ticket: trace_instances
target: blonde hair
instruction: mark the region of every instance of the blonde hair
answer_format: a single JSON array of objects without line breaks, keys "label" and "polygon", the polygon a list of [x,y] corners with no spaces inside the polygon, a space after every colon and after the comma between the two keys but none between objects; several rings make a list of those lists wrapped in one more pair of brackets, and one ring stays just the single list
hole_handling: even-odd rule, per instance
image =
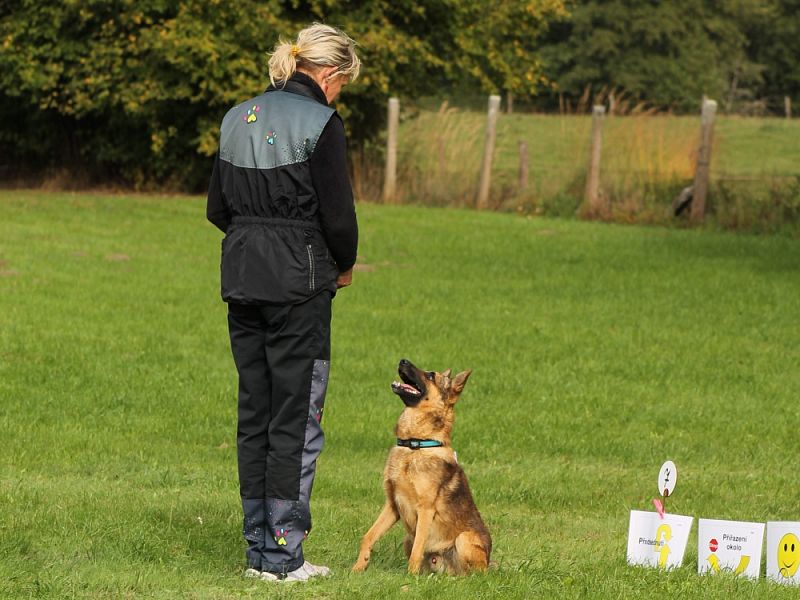
[{"label": "blonde hair", "polygon": [[300,67],[313,72],[321,68],[333,66],[337,68],[329,77],[340,75],[347,77],[349,82],[355,80],[359,73],[361,62],[355,51],[355,41],[337,28],[319,23],[315,23],[300,31],[294,43],[281,39],[269,59],[269,76],[272,84],[276,86],[276,81],[285,83]]}]

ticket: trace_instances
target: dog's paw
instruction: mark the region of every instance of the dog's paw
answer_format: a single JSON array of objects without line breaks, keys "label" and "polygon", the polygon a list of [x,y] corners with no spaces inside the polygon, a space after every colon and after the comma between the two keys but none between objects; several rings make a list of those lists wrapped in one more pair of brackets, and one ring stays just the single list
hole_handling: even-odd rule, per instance
[{"label": "dog's paw", "polygon": [[369,564],[369,559],[367,558],[359,557],[354,565],[352,566],[351,571],[358,573],[366,571]]},{"label": "dog's paw", "polygon": [[412,575],[420,575],[422,571],[422,565],[420,564],[415,564],[409,563],[408,569],[408,573]]}]

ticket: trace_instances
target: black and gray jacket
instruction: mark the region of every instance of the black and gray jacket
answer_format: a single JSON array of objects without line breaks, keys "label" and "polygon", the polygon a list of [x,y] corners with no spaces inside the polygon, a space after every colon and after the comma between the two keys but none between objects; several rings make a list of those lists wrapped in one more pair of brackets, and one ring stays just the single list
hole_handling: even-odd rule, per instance
[{"label": "black and gray jacket", "polygon": [[208,193],[207,218],[226,234],[222,242],[221,279],[223,301],[244,304],[292,304],[302,302],[324,289],[335,293],[338,273],[351,269],[356,259],[358,232],[351,187],[347,173],[345,136],[343,124],[337,113],[327,105],[324,93],[310,77],[297,72],[283,87],[274,88],[231,109],[222,120],[219,145]]}]

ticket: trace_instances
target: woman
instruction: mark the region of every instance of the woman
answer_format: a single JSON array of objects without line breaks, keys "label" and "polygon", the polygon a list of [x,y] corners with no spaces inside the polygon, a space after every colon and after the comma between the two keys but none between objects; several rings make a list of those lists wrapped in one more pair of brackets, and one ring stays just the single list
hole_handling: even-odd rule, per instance
[{"label": "woman", "polygon": [[248,565],[245,575],[272,581],[303,581],[313,576],[330,574],[328,568],[311,565],[304,558],[301,544],[311,529],[309,502],[317,459],[323,444],[321,420],[329,372],[331,301],[338,288],[350,285],[356,256],[358,231],[351,187],[347,173],[345,131],[340,117],[330,106],[344,85],[357,77],[360,67],[353,40],[335,28],[317,23],[300,32],[295,43],[279,42],[269,62],[270,85],[266,92],[231,109],[221,123],[219,148],[210,183],[206,217],[226,234],[222,243],[221,282],[223,300],[228,303],[228,320],[232,352],[239,376],[237,451]]}]

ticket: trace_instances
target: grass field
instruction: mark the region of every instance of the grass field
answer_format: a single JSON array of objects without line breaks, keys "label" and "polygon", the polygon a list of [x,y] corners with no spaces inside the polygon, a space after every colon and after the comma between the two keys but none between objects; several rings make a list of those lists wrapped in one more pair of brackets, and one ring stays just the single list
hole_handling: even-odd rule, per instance
[{"label": "grass field", "polygon": [[[650,510],[659,467],[667,459],[675,460],[681,475],[669,511],[696,517],[742,520],[800,520],[797,477],[800,383],[800,241],[783,236],[765,237],[528,218],[470,211],[360,204],[360,267],[353,286],[339,293],[334,306],[332,374],[324,421],[327,437],[312,500],[316,528],[306,544],[307,557],[333,568],[332,579],[288,588],[245,579],[235,458],[235,373],[228,347],[224,306],[218,298],[219,233],[204,221],[203,199],[7,192],[0,193],[0,593],[1,598],[463,598],[794,598],[797,591],[766,582],[696,575],[696,520],[683,567],[667,573],[625,565],[629,510]],[[463,579],[406,575],[399,526],[377,545],[369,572],[350,575],[359,540],[381,508],[381,469],[402,403],[388,389],[402,356],[428,369],[475,369],[457,411],[454,443],[493,538],[498,569]]]}]

